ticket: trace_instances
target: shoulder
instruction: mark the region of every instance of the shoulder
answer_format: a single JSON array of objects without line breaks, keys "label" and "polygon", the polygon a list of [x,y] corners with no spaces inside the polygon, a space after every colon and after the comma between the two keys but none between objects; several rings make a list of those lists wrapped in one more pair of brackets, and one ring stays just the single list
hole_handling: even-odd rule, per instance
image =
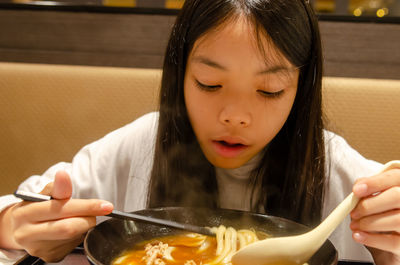
[{"label": "shoulder", "polygon": [[157,112],[151,112],[140,117],[134,121],[117,130],[110,133],[103,138],[101,145],[112,154],[114,152],[116,160],[117,159],[121,161],[118,163],[128,163],[132,166],[138,166],[145,161],[153,159],[155,145],[157,133],[159,113]]},{"label": "shoulder", "polygon": [[326,170],[330,178],[329,185],[340,185],[342,188],[349,187],[349,193],[353,184],[356,179],[362,177],[367,177],[376,174],[382,168],[382,164],[364,157],[359,152],[349,145],[347,141],[342,137],[332,132],[324,130],[326,162]]},{"label": "shoulder", "polygon": [[382,168],[382,164],[364,157],[352,147],[349,144],[344,138],[330,131],[324,131],[325,149],[326,158],[325,165],[325,169],[327,181],[324,208],[324,215],[328,213],[336,207],[347,195],[351,193],[354,183],[358,178],[365,177],[369,177],[379,172]]},{"label": "shoulder", "polygon": [[109,133],[99,140],[96,143],[103,146],[108,144],[111,148],[123,145],[123,146],[127,147],[132,145],[136,146],[144,142],[153,141],[156,137],[158,125],[158,112],[152,112],[146,114],[142,116],[130,123],[120,128]]},{"label": "shoulder", "polygon": [[143,156],[147,153],[149,157],[153,158],[152,157],[156,139],[158,127],[159,113],[157,112],[152,112],[142,116],[136,120],[126,126],[126,130],[125,135],[131,144],[127,145],[130,151],[134,152],[140,156]]},{"label": "shoulder", "polygon": [[[158,125],[158,112],[151,112],[140,117],[134,121],[116,130],[109,133],[102,138],[82,148],[74,158],[71,165],[74,177],[73,183],[75,192],[74,197],[93,197],[95,192],[99,198],[107,199],[114,202],[115,194],[120,194],[120,200],[116,202],[118,207],[123,208],[125,204],[123,193],[127,196],[128,192],[127,189],[132,182],[135,189],[132,196],[135,195],[134,199],[138,199],[140,193],[139,190],[145,190],[152,166],[154,154],[154,148]],[[99,186],[88,191],[82,188],[82,183],[91,183],[96,179],[95,183],[99,183]],[[132,204],[138,205],[139,201]]]},{"label": "shoulder", "polygon": [[110,174],[116,174],[116,171],[124,171],[125,173],[118,172],[118,175],[124,175],[128,173],[128,169],[144,160],[152,160],[154,151],[155,141],[157,133],[158,123],[158,112],[152,112],[142,116],[134,121],[120,128],[109,133],[100,139],[83,147],[73,159],[73,165],[81,165],[84,169],[89,164],[98,171],[110,171]]},{"label": "shoulder", "polygon": [[149,136],[153,134],[153,132],[156,133],[158,125],[158,121],[159,113],[157,112],[151,112],[142,116],[130,123],[113,132],[112,131],[109,135],[117,134],[122,135],[128,134],[128,135],[133,132],[138,133],[137,137],[138,136]]},{"label": "shoulder", "polygon": [[325,193],[326,204],[331,208],[336,205],[350,193],[352,192],[352,187],[357,179],[363,177],[369,177],[377,173],[381,170],[382,164],[364,157],[352,147],[347,142],[344,138],[334,133],[327,131],[324,132],[325,140],[325,151],[326,155],[325,168],[327,181],[326,194]]},{"label": "shoulder", "polygon": [[137,119],[130,124],[134,125],[133,124],[146,127],[147,126],[153,127],[154,126],[158,124],[159,112],[152,112],[145,114]]},{"label": "shoulder", "polygon": [[[325,194],[323,211],[322,216],[324,218],[345,198],[352,192],[352,188],[356,178],[372,176],[381,170],[382,164],[364,157],[352,147],[349,144],[344,138],[332,132],[324,130],[324,134],[326,158],[326,163],[327,185]],[[355,243],[351,237],[351,232],[349,228],[350,218],[346,218],[330,237],[335,246],[338,250],[341,259],[355,259],[369,261],[371,260],[370,254],[363,246]]]},{"label": "shoulder", "polygon": [[353,172],[357,172],[358,177],[365,177],[371,174],[375,174],[382,168],[382,164],[370,159],[367,159],[356,150],[342,137],[330,131],[324,130],[325,150],[327,161],[331,167],[332,166],[337,167],[345,169],[353,169]]}]

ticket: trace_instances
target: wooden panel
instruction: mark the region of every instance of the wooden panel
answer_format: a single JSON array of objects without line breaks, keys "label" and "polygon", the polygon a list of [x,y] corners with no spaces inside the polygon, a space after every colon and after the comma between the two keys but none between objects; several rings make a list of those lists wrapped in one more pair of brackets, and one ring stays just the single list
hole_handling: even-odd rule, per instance
[{"label": "wooden panel", "polygon": [[399,48],[400,38],[400,24],[361,23],[337,22],[320,21],[320,26],[324,49],[326,74],[330,76],[339,76],[358,77],[379,78],[400,79],[400,52]]},{"label": "wooden panel", "polygon": [[5,61],[90,65],[98,65],[136,67],[148,67],[152,68],[161,66],[168,36],[175,17],[150,15],[93,13],[74,12],[33,11],[0,10],[0,60]]},{"label": "wooden panel", "polygon": [[[80,12],[0,9],[0,61],[41,63],[106,66],[158,68],[162,66],[163,57],[167,41],[175,16],[171,15],[148,15],[117,13],[94,13]],[[400,24],[381,23],[321,21],[320,25],[325,57],[325,76],[400,79],[400,50],[397,46],[400,42]]]},{"label": "wooden panel", "polygon": [[0,37],[0,46],[6,48],[28,49],[39,50],[76,51],[83,51],[95,53],[105,52],[118,53],[135,52],[141,54],[154,53],[156,50],[158,54],[164,53],[165,42],[169,33],[174,17],[130,14],[120,14],[69,12],[35,11],[26,11],[2,10],[0,28],[1,32]]}]

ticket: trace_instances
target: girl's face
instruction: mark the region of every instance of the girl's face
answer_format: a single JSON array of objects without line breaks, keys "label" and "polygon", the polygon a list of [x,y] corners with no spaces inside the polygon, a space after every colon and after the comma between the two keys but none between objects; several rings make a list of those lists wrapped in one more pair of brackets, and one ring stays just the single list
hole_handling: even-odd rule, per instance
[{"label": "girl's face", "polygon": [[196,41],[188,59],[184,82],[184,96],[189,118],[195,134],[202,150],[206,157],[214,166],[224,168],[235,168],[239,167],[251,159],[258,153],[270,142],[283,126],[289,114],[296,95],[299,72],[297,68],[281,55],[265,37],[262,41],[264,52],[261,52],[252,26],[244,19],[239,19],[234,22],[228,23],[206,34]]}]

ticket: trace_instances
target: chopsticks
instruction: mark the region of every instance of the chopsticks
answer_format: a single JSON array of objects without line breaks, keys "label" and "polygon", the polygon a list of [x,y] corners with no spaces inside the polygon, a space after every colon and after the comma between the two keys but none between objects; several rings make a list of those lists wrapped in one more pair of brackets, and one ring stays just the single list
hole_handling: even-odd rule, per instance
[{"label": "chopsticks", "polygon": [[[114,210],[109,214],[105,216],[128,220],[141,221],[159,225],[164,226],[175,228],[182,230],[188,231],[210,236],[216,236],[209,228],[205,227],[197,226],[189,224],[179,223],[174,221],[157,218],[133,213],[128,213],[116,210]],[[37,202],[48,201],[53,198],[50,196],[44,195],[31,192],[17,190],[13,195],[25,201]]]}]

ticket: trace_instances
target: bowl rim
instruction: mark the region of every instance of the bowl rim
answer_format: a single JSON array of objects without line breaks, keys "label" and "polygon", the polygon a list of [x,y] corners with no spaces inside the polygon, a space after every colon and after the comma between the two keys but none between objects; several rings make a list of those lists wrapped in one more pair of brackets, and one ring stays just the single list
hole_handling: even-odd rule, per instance
[{"label": "bowl rim", "polygon": [[[195,207],[187,206],[167,206],[163,207],[147,208],[135,211],[131,211],[131,213],[136,213],[138,214],[146,212],[162,211],[169,210],[169,211],[186,209],[187,210],[192,210],[196,211],[203,210],[218,212],[217,211],[231,212],[233,213],[235,212],[241,214],[248,214],[252,216],[258,216],[256,217],[266,218],[293,224],[305,229],[305,231],[311,230],[311,228],[305,225],[286,218],[265,214],[257,213],[249,211],[238,210],[234,209],[216,208]],[[124,221],[120,219],[114,217],[110,217],[110,218],[99,223],[95,226],[88,230],[85,236],[83,244],[84,248],[84,252],[88,260],[91,264],[100,265],[110,265],[102,263],[98,260],[90,253],[88,243],[88,239],[90,235],[94,230],[98,229],[99,225],[106,222],[112,222],[116,220]],[[338,264],[338,252],[336,248],[328,238],[327,240],[333,248],[334,252],[333,263],[331,264]]]}]

